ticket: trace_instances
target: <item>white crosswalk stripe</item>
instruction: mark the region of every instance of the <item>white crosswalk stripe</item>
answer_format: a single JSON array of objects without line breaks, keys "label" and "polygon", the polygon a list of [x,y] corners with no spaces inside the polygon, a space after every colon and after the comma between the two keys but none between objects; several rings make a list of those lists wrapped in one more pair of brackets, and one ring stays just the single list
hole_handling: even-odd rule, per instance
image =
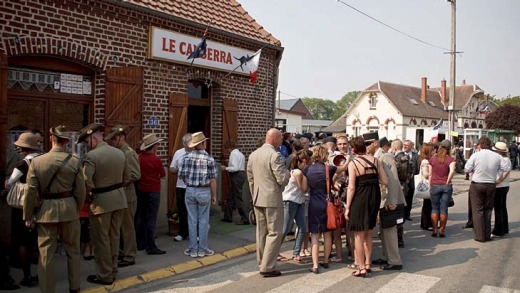
[{"label": "white crosswalk stripe", "polygon": [[480,293],[520,293],[520,290],[516,290],[504,288],[489,286],[483,286],[479,292]]},{"label": "white crosswalk stripe", "polygon": [[439,278],[416,274],[404,273],[400,273],[393,279],[387,284],[379,289],[376,293],[391,293],[396,292],[405,293],[409,292],[412,293],[417,293],[426,292],[436,284],[441,279]]},{"label": "white crosswalk stripe", "polygon": [[339,270],[322,270],[320,274],[316,274],[308,273],[301,277],[286,283],[283,285],[276,288],[270,290],[265,292],[273,293],[282,292],[319,292],[324,290],[338,283],[343,280],[347,277],[347,273],[345,269]]}]

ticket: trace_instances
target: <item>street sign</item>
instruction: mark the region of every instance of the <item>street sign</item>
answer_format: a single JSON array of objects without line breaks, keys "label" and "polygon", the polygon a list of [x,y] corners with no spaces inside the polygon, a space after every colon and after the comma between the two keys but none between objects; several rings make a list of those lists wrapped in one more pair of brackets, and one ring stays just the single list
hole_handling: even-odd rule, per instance
[{"label": "street sign", "polygon": [[148,120],[148,125],[153,128],[158,128],[159,126],[159,119],[156,117],[150,117]]}]

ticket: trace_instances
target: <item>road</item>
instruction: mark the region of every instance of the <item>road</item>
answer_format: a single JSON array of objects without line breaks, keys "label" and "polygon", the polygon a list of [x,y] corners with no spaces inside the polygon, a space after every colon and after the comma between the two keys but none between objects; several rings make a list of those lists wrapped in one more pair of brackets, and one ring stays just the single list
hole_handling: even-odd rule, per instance
[{"label": "road", "polygon": [[[404,267],[402,271],[387,272],[374,268],[370,278],[355,278],[350,275],[353,271],[346,267],[348,263],[333,264],[326,270],[321,268],[318,275],[308,273],[311,263],[299,264],[288,262],[280,262],[278,267],[283,273],[282,277],[265,279],[258,274],[254,253],[186,273],[144,284],[126,290],[126,292],[228,292],[366,292],[482,292],[511,292],[520,293],[520,248],[520,214],[517,207],[520,206],[520,181],[512,182],[508,198],[510,234],[486,243],[480,243],[473,240],[473,230],[463,230],[462,227],[466,220],[467,196],[464,192],[455,196],[455,206],[450,209],[446,238],[431,238],[430,232],[419,229],[419,208],[415,207],[412,215],[413,221],[405,223],[405,248],[400,249]],[[376,237],[374,241],[374,259],[381,256],[380,240]],[[286,242],[282,247],[282,253],[287,256],[291,255],[292,242]]]}]

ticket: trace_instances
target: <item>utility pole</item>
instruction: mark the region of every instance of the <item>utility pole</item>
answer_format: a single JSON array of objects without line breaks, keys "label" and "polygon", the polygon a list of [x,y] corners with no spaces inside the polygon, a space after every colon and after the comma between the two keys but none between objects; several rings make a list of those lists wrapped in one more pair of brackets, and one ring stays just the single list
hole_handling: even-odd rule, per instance
[{"label": "utility pole", "polygon": [[448,0],[451,4],[451,50],[450,54],[451,58],[450,66],[451,64],[450,77],[449,104],[448,106],[449,118],[449,139],[453,144],[454,139],[451,134],[455,129],[456,122],[455,121],[454,105],[455,99],[456,75],[456,13],[456,0]]}]

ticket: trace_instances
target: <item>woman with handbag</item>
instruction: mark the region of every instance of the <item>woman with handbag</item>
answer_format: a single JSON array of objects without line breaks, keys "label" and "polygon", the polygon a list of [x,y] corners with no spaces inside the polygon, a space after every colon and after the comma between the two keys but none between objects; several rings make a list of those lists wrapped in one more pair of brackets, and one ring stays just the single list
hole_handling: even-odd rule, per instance
[{"label": "woman with handbag", "polygon": [[[347,194],[347,201],[345,205],[345,217],[350,223],[350,229],[354,232],[355,242],[355,259],[358,269],[351,274],[355,277],[364,277],[371,272],[372,246],[372,229],[375,227],[381,201],[381,197],[380,184],[387,185],[388,179],[384,171],[380,162],[370,154],[367,153],[367,148],[365,141],[362,137],[354,137],[351,142],[351,147],[356,157],[348,167],[349,179]],[[368,140],[367,144],[372,144]]]},{"label": "woman with handbag", "polygon": [[[448,216],[448,207],[452,197],[453,190],[452,183],[452,179],[455,173],[456,166],[456,162],[450,154],[451,142],[448,140],[443,140],[440,144],[439,148],[436,154],[430,158],[429,163],[430,185],[430,193],[432,205],[431,220],[432,218],[432,237],[445,237],[445,232]],[[440,221],[440,229],[439,226],[439,219]]]},{"label": "woman with handbag", "polygon": [[[301,170],[305,168],[308,164],[312,155],[312,152],[308,150],[301,150],[296,153],[293,153],[290,168],[291,176],[287,185],[282,193],[284,204],[284,224],[282,240],[284,240],[292,226],[293,221],[295,221],[297,226],[297,232],[293,250],[293,260],[297,262],[301,262],[300,252],[303,243],[304,235],[307,229],[305,221],[305,211],[306,207],[305,203],[308,197],[308,186],[307,179]],[[279,259],[283,259],[283,257],[279,255]]]},{"label": "woman with handbag", "polygon": [[[433,144],[429,143],[424,143],[420,151],[419,165],[420,171],[419,176],[426,181],[429,187],[429,175],[430,177],[429,168],[429,159],[431,158],[433,150]],[[432,228],[432,220],[431,218],[432,204],[429,192],[427,190],[428,198],[423,198],[423,203],[421,211],[421,220],[420,227],[424,230],[428,230]],[[416,187],[416,193],[420,189]],[[415,180],[416,184],[421,181]]]},{"label": "woman with handbag", "polygon": [[[328,152],[326,148],[320,145],[313,148],[313,154],[311,158],[312,164],[306,168],[303,172],[307,178],[309,189],[308,224],[309,231],[311,234],[311,251],[313,266],[310,271],[318,275],[320,265],[324,268],[329,268],[328,263],[332,247],[332,241],[331,232],[327,227],[327,199],[329,192],[326,187],[332,185],[333,181],[333,175],[337,172],[344,172],[346,165],[338,167],[327,164],[328,158]],[[324,255],[323,262],[319,264],[319,239],[321,233],[325,241],[324,248]],[[328,182],[327,181],[327,172],[330,174]]]},{"label": "woman with handbag", "polygon": [[24,275],[23,279],[19,284],[27,287],[33,287],[37,278],[31,276],[31,264],[32,248],[36,245],[37,239],[37,232],[32,228],[27,228],[23,219],[23,198],[29,165],[32,159],[39,154],[40,148],[38,142],[38,135],[29,132],[21,134],[18,139],[14,144],[17,148],[17,152],[25,158],[18,162],[10,177],[5,183],[6,190],[13,188],[10,192],[7,197],[8,204],[12,206],[11,221],[11,254],[14,259],[18,261]]}]

